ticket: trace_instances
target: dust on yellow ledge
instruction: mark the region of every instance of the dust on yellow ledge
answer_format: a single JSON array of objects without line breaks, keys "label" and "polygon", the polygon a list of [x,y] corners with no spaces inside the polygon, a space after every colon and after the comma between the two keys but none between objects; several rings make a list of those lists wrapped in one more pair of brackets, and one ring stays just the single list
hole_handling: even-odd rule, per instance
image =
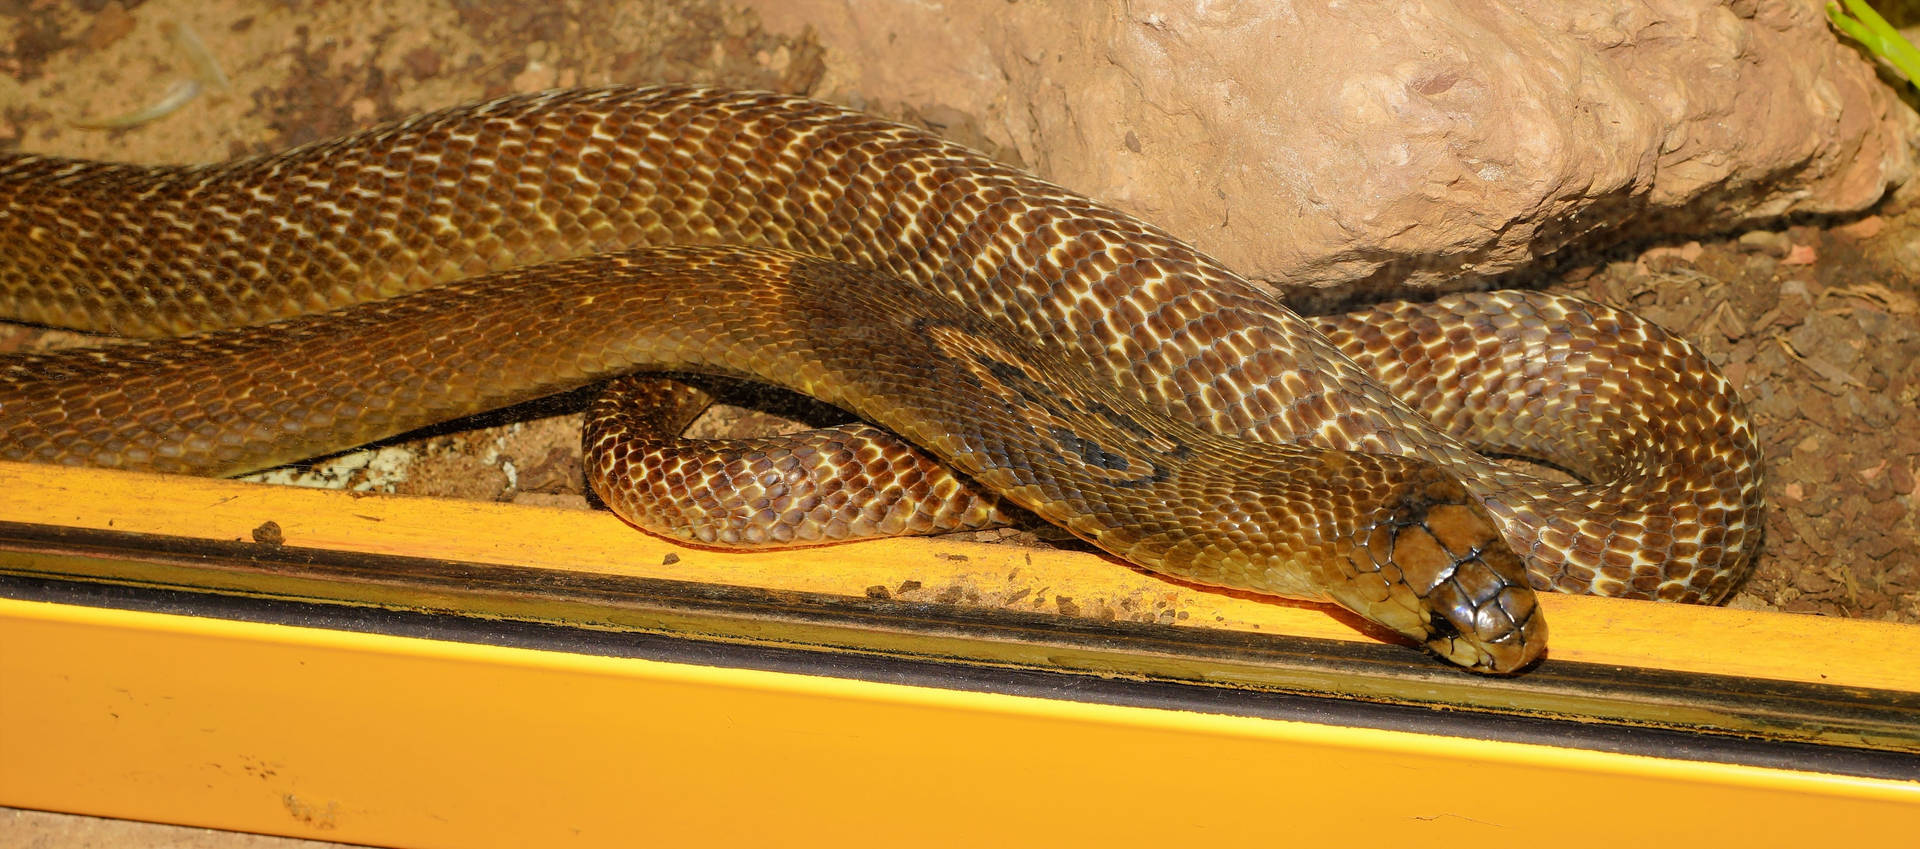
[{"label": "dust on yellow ledge", "polygon": [[[0,520],[221,540],[247,540],[267,520],[278,524],[287,545],[858,596],[877,586],[892,592],[916,582],[927,597],[1020,610],[1072,608],[1080,615],[1168,621],[1183,625],[1349,640],[1370,639],[1316,606],[1269,602],[1172,584],[1097,555],[923,539],[900,539],[772,552],[729,552],[687,547],[637,531],[608,512],[362,494],[175,476],[0,463]],[[1553,658],[1829,684],[1920,690],[1920,666],[1887,663],[1885,659],[1920,656],[1920,627],[1773,613],[1553,595],[1541,597],[1550,622]]]}]

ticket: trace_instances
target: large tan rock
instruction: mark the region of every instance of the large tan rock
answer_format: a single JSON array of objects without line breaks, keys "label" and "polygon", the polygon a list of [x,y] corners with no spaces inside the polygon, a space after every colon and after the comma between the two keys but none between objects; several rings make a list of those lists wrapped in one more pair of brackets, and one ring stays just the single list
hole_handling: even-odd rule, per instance
[{"label": "large tan rock", "polygon": [[760,0],[756,8],[771,30],[814,28],[830,52],[821,94],[879,111],[940,121],[964,115],[979,121],[979,140],[1067,187],[1120,206],[1183,236],[1250,276],[1282,285],[1437,284],[1462,275],[1499,273],[1571,244],[1628,228],[1720,229],[1790,213],[1859,210],[1911,176],[1920,123],[1854,52],[1838,43],[1813,0],[1506,0],[1421,0],[1384,4],[1066,0],[1014,3],[1003,0]]}]

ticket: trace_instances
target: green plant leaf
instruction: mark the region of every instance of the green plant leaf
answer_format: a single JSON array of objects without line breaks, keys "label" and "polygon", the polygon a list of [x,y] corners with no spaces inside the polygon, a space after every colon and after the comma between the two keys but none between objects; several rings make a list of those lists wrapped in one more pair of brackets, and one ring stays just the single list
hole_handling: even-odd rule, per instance
[{"label": "green plant leaf", "polygon": [[1830,22],[1838,29],[1893,65],[1913,85],[1920,88],[1920,50],[1905,38],[1863,0],[1842,0],[1846,6],[1831,1],[1825,6]]}]

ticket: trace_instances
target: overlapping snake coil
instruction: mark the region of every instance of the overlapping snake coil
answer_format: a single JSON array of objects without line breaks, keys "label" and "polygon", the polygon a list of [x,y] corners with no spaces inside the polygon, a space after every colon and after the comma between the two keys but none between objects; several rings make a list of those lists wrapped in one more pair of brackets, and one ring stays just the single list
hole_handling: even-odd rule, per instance
[{"label": "overlapping snake coil", "polygon": [[[661,417],[598,401],[587,430],[590,476],[605,500],[638,525],[712,544],[795,543],[979,525],[1011,501],[1145,568],[1195,581],[1340,604],[1468,668],[1511,672],[1541,655],[1546,639],[1534,589],[1710,603],[1725,597],[1750,565],[1762,502],[1752,430],[1728,383],[1694,348],[1643,321],[1591,303],[1534,293],[1471,294],[1302,319],[1210,258],[1155,228],[920,131],[801,98],[668,86],[552,92],[457,108],[280,154],[210,166],[153,168],[12,154],[0,158],[0,301],[14,320],[133,336],[199,335],[0,360],[0,447],[8,459],[224,474],[287,462],[636,370],[703,371],[770,381],[844,407],[871,424],[712,458],[649,434]],[[1492,462],[1477,451],[1545,458],[1582,480],[1550,484]]]}]

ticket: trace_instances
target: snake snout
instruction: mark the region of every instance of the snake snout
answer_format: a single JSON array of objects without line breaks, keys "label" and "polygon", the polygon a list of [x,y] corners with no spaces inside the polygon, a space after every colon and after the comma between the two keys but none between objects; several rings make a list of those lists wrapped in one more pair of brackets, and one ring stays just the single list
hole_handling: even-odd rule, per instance
[{"label": "snake snout", "polygon": [[1335,601],[1422,643],[1433,653],[1464,668],[1491,673],[1511,673],[1526,667],[1545,654],[1547,627],[1527,578],[1524,561],[1504,542],[1490,517],[1456,481],[1422,475],[1391,504],[1383,506],[1380,519],[1361,530],[1347,559],[1352,568],[1345,585],[1336,589]]},{"label": "snake snout", "polygon": [[1411,542],[1412,557],[1401,563],[1402,574],[1425,603],[1429,630],[1424,644],[1434,653],[1464,667],[1486,672],[1509,673],[1531,664],[1543,654],[1546,644],[1546,623],[1537,606],[1534,592],[1527,582],[1524,562],[1498,537],[1467,544],[1466,539],[1483,525],[1490,532],[1492,523],[1465,505],[1445,505],[1429,510],[1425,524],[1400,531],[1404,541],[1431,540],[1436,549],[1425,553],[1426,542]]}]

